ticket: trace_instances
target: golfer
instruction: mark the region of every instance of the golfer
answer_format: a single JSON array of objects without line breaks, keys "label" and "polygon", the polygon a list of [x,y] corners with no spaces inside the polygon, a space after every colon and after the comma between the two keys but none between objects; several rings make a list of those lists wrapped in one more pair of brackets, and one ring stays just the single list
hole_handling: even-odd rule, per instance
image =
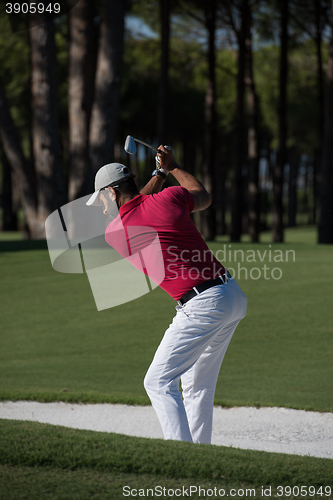
[{"label": "golfer", "polygon": [[[189,213],[206,209],[211,204],[211,197],[201,183],[177,164],[170,148],[161,145],[156,158],[161,168],[154,171],[148,184],[139,192],[134,179],[126,166],[116,163],[106,165],[97,172],[95,180],[95,192],[86,204],[103,204],[105,213],[114,211],[112,207],[116,201],[123,227],[151,227],[158,235],[164,263],[164,278],[159,286],[178,302],[176,313],[157,350],[144,380],[144,386],[158,417],[165,439],[180,440],[207,444],[211,443],[214,393],[221,364],[232,336],[238,324],[246,314],[247,300],[236,281],[213,255],[193,223]],[[107,242],[123,255],[125,251],[118,247],[114,221],[108,225],[105,236]],[[181,184],[161,190],[166,177],[169,173]],[[182,386],[182,395],[179,390],[179,380]]]}]

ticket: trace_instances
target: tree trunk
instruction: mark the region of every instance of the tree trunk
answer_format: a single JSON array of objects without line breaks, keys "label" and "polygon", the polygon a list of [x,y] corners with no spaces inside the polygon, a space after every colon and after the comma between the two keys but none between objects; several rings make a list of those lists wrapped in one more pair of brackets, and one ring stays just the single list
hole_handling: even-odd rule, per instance
[{"label": "tree trunk", "polygon": [[0,162],[2,166],[2,210],[3,208],[2,217],[2,225],[0,222],[0,230],[7,231],[17,231],[18,228],[17,223],[17,212],[14,208],[13,197],[13,188],[12,175],[10,165],[3,150],[0,143]]},{"label": "tree trunk", "polygon": [[169,91],[169,50],[170,28],[170,9],[169,0],[160,0],[161,43],[161,51],[160,74],[159,95],[157,115],[158,113],[157,126],[158,143],[168,144],[169,139],[168,122],[168,113],[169,101],[168,97]]},{"label": "tree trunk", "polygon": [[261,196],[261,216],[260,225],[261,231],[266,231],[269,229],[267,219],[267,215],[270,211],[269,194],[270,190],[269,186],[271,181],[272,165],[272,152],[267,145],[267,150],[266,157],[267,163],[263,180],[264,189],[262,189]]},{"label": "tree trunk", "polygon": [[70,201],[84,195],[83,188],[89,166],[88,156],[89,152],[89,126],[93,96],[94,76],[94,39],[93,16],[93,4],[92,0],[81,0],[74,8],[70,10],[69,17],[70,42],[69,51],[69,140],[70,160],[69,183],[68,191]]},{"label": "tree trunk", "polygon": [[135,154],[133,160],[134,166],[132,171],[136,177],[136,182],[138,186],[141,186],[141,177],[139,165],[139,159],[138,154]]},{"label": "tree trunk", "polygon": [[0,80],[0,135],[4,151],[10,165],[16,188],[21,192],[21,200],[30,234],[32,238],[37,238],[39,233],[39,227],[37,223],[37,199],[34,174],[29,162],[25,159],[18,135],[10,113],[9,107],[6,99],[4,89]]},{"label": "tree trunk", "polygon": [[232,217],[231,228],[231,240],[237,242],[241,240],[242,226],[243,191],[242,170],[245,159],[244,115],[245,72],[245,56],[246,50],[245,41],[247,29],[249,22],[249,9],[248,0],[243,0],[241,7],[241,29],[238,35],[239,50],[238,55],[237,95],[236,112],[233,151],[233,170],[232,189],[231,212]]},{"label": "tree trunk", "polygon": [[[324,134],[321,175],[321,210],[319,228],[318,242],[322,244],[333,244],[333,198],[332,194],[333,178],[333,97],[333,30],[332,30],[329,48],[329,56],[327,68],[326,81],[325,117]],[[332,1],[332,19],[333,17],[333,0]]]},{"label": "tree trunk", "polygon": [[215,44],[216,22],[216,0],[207,0],[205,3],[205,12],[206,26],[208,33],[208,80],[206,89],[205,104],[205,124],[204,147],[204,155],[201,173],[201,179],[203,184],[212,197],[212,204],[207,209],[200,213],[200,227],[202,235],[206,240],[214,241],[216,234],[216,212],[215,208],[216,176],[216,130],[217,126],[216,113],[216,84],[215,67],[216,63]]},{"label": "tree trunk", "polygon": [[307,161],[305,162],[304,171],[304,190],[302,203],[303,205],[303,212],[304,214],[308,213],[309,209],[308,198],[308,170],[309,166]]},{"label": "tree trunk", "polygon": [[144,174],[143,178],[146,179],[148,178],[149,179],[152,172],[151,163],[151,152],[148,147],[144,147],[145,162],[144,165]]},{"label": "tree trunk", "polygon": [[260,229],[260,203],[259,180],[259,153],[260,149],[259,144],[259,103],[254,81],[253,76],[252,45],[252,36],[251,32],[252,16],[249,8],[249,22],[247,26],[247,30],[245,43],[246,47],[245,66],[245,80],[247,87],[247,98],[249,119],[248,140],[248,161],[249,165],[248,180],[248,229],[252,242],[258,242]]},{"label": "tree trunk", "polygon": [[315,152],[313,171],[313,223],[316,224],[317,201],[318,197],[317,180],[320,175],[320,168],[323,148],[324,130],[324,83],[322,61],[322,52],[321,48],[322,42],[321,15],[321,0],[315,0],[316,24],[316,37],[315,39],[317,55],[317,75],[318,97],[319,104],[318,109],[318,148]]},{"label": "tree trunk", "polygon": [[279,142],[276,162],[273,174],[273,242],[283,242],[284,237],[283,224],[283,181],[284,167],[287,161],[287,148],[286,144],[287,138],[287,84],[288,62],[287,58],[288,54],[288,0],[283,1],[285,2],[281,2],[280,46],[280,68],[279,91],[279,105],[278,109],[279,129]]},{"label": "tree trunk", "polygon": [[194,140],[189,134],[185,132],[183,136],[182,144],[183,148],[183,167],[186,171],[195,176],[196,174],[195,170],[196,164],[196,156],[197,146]]},{"label": "tree trunk", "polygon": [[[38,209],[37,219],[39,225],[38,238],[45,238],[45,220],[51,213],[66,202],[66,196],[62,160],[60,152],[60,144],[58,132],[58,116],[56,82],[57,78],[56,67],[56,52],[54,36],[54,25],[52,21],[29,29],[31,52],[31,74],[32,130],[33,152],[36,174]],[[33,23],[34,15],[31,20]]]},{"label": "tree trunk", "polygon": [[121,78],[121,71],[123,55],[124,21],[124,8],[125,0],[104,0],[104,7],[103,18],[101,27],[95,84],[95,93],[90,128],[90,157],[92,164],[92,168],[94,173],[105,164],[113,161],[114,155],[114,146],[116,125],[118,113],[119,97]]},{"label": "tree trunk", "polygon": [[227,200],[227,193],[228,191],[226,186],[228,177],[228,170],[230,166],[230,162],[231,152],[230,144],[225,144],[224,153],[221,147],[220,150],[220,161],[221,167],[219,171],[219,176],[220,194],[218,197],[218,199],[221,217],[220,224],[220,235],[228,235],[228,226],[226,222],[226,215],[228,203]]},{"label": "tree trunk", "polygon": [[320,165],[321,151],[319,151],[319,148],[315,148],[313,155],[313,183],[312,187],[313,193],[313,197],[312,218],[313,224],[317,224],[317,217],[318,195],[318,181],[320,170]]},{"label": "tree trunk", "polygon": [[290,151],[289,167],[289,171],[288,194],[288,227],[296,227],[297,203],[297,187],[298,165],[298,159],[295,151]]}]

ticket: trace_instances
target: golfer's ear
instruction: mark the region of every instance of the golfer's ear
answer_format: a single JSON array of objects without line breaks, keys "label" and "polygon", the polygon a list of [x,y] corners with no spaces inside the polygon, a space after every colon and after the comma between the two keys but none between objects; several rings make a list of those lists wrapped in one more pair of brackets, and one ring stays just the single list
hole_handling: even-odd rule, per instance
[{"label": "golfer's ear", "polygon": [[116,193],[114,189],[115,188],[109,187],[108,188],[108,192],[113,202],[114,201],[116,200]]}]

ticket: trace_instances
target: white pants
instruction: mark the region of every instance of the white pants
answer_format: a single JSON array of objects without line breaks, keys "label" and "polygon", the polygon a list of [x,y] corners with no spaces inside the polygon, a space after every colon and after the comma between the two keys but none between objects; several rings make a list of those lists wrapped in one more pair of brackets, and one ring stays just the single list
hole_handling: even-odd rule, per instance
[{"label": "white pants", "polygon": [[[209,444],[211,440],[214,396],[216,384],[222,361],[236,326],[246,314],[247,299],[235,280],[231,279],[226,283],[211,288],[194,297],[184,305],[176,307],[177,313],[159,345],[145,378],[144,385],[160,422],[165,439],[181,440]],[[182,384],[182,396],[179,390],[179,380]]]}]

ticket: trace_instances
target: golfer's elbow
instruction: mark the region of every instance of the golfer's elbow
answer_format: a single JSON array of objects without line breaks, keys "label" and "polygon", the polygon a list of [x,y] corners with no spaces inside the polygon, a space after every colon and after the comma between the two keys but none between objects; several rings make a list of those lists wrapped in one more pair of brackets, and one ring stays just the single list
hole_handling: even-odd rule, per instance
[{"label": "golfer's elbow", "polygon": [[203,206],[202,210],[206,209],[207,208],[211,205],[212,201],[212,198],[210,194],[206,191],[205,192],[203,195],[203,200],[202,202]]},{"label": "golfer's elbow", "polygon": [[194,198],[194,207],[193,212],[200,211],[204,210],[210,206],[212,202],[211,196],[205,189],[203,190],[198,191],[200,192],[192,193]]}]

